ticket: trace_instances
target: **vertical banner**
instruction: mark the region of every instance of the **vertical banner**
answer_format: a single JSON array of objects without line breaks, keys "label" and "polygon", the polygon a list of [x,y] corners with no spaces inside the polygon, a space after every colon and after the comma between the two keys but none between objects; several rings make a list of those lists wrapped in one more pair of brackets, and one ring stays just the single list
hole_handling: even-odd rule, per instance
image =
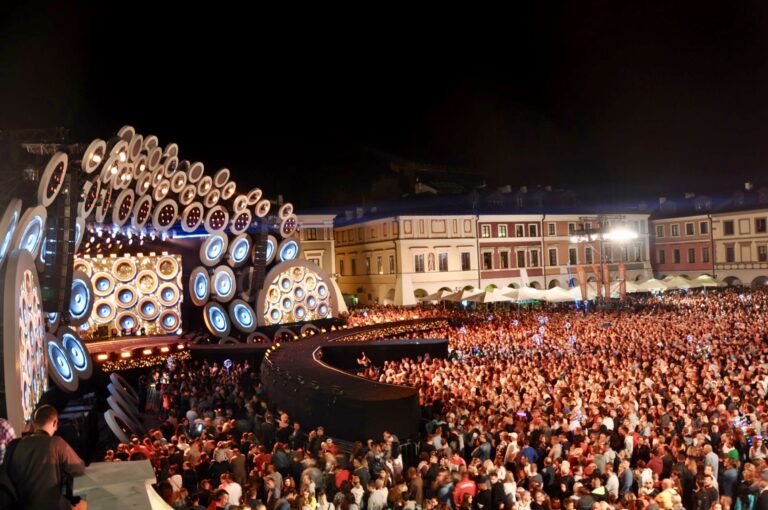
[{"label": "vertical banner", "polygon": [[595,276],[596,282],[596,292],[598,300],[602,297],[602,283],[601,285],[602,280],[601,276],[600,267],[596,264],[592,264],[592,268]]},{"label": "vertical banner", "polygon": [[578,266],[576,269],[577,273],[578,283],[580,288],[582,301],[588,299],[587,287],[587,278],[585,270],[583,266]]},{"label": "vertical banner", "polygon": [[626,295],[626,268],[624,263],[619,263],[618,267],[619,289],[620,299],[625,301]]},{"label": "vertical banner", "polygon": [[610,300],[611,296],[610,281],[610,272],[608,264],[604,262],[603,267],[603,277],[604,295],[606,300]]}]

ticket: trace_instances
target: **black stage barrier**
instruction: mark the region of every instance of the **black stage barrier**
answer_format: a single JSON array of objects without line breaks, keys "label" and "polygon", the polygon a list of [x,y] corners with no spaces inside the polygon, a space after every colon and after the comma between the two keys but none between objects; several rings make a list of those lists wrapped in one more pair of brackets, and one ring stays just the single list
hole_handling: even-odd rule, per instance
[{"label": "black stage barrier", "polygon": [[427,354],[432,358],[446,358],[448,354],[448,341],[444,339],[405,339],[401,340],[387,340],[375,341],[364,344],[328,344],[322,348],[322,358],[325,363],[340,369],[350,371],[356,371],[362,367],[356,362],[364,352],[373,365],[382,365],[385,361],[402,359],[407,357],[414,359],[419,356],[423,356]]}]

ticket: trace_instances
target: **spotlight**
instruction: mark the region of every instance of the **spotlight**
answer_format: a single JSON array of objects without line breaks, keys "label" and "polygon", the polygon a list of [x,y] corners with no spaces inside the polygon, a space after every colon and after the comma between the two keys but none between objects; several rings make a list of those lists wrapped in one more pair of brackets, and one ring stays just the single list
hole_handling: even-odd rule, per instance
[{"label": "spotlight", "polygon": [[125,352],[121,352],[120,357],[126,359],[131,357],[131,353],[127,351],[123,351]]},{"label": "spotlight", "polygon": [[98,354],[97,356],[97,360],[102,361],[106,361],[108,358],[109,357],[108,354]]},{"label": "spotlight", "polygon": [[165,346],[167,347],[161,347],[160,351],[163,353],[166,353],[170,351],[169,347]]},{"label": "spotlight", "polygon": [[150,355],[152,354],[152,350],[150,349],[144,349],[142,352],[143,355]]},{"label": "spotlight", "polygon": [[184,344],[178,344],[177,347],[178,350],[183,350],[184,348]]}]

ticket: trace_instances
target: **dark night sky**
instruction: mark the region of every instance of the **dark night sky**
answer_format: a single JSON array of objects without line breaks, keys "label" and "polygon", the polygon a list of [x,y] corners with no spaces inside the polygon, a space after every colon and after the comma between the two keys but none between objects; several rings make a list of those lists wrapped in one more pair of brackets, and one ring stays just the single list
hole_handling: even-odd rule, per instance
[{"label": "dark night sky", "polygon": [[104,10],[106,3],[59,8],[37,3],[0,7],[0,128],[67,126],[82,140],[106,136],[127,122],[144,134],[157,133],[162,143],[178,142],[184,158],[204,161],[210,170],[227,165],[244,185],[259,185],[273,195],[279,191],[299,205],[322,205],[339,183],[352,190],[363,188],[372,150],[415,161],[463,167],[489,176],[492,184],[548,184],[596,189],[607,185],[613,194],[654,196],[665,192],[739,185],[742,180],[761,181],[768,164],[768,12],[759,2],[716,6],[702,3],[653,7],[630,5],[585,9],[580,1],[569,7],[537,11],[433,12],[424,17],[414,12],[291,12],[280,15],[256,10],[212,13],[212,3],[199,12],[158,11],[155,4],[114,3],[119,11]]}]

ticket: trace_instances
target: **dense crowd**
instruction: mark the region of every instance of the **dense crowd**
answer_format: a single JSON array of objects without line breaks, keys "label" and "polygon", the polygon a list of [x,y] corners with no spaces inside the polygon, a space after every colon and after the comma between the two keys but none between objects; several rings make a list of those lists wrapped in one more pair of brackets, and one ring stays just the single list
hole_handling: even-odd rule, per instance
[{"label": "dense crowd", "polygon": [[449,359],[403,359],[365,368],[364,375],[385,382],[413,385],[419,390],[423,419],[418,458],[405,463],[399,439],[388,433],[343,451],[321,429],[307,430],[264,399],[256,372],[245,363],[227,369],[216,364],[181,364],[143,398],[164,418],[161,426],[108,454],[108,459],[149,458],[157,470],[160,494],[176,508],[236,508],[240,505],[267,510],[302,510],[412,508],[520,510],[567,508],[590,509],[768,509],[768,411],[764,402],[768,391],[767,292],[708,292],[638,299],[627,309],[589,312],[561,308],[505,311],[382,308],[353,312],[349,323],[395,320],[407,315],[450,317],[452,326],[422,335],[449,338]]}]

